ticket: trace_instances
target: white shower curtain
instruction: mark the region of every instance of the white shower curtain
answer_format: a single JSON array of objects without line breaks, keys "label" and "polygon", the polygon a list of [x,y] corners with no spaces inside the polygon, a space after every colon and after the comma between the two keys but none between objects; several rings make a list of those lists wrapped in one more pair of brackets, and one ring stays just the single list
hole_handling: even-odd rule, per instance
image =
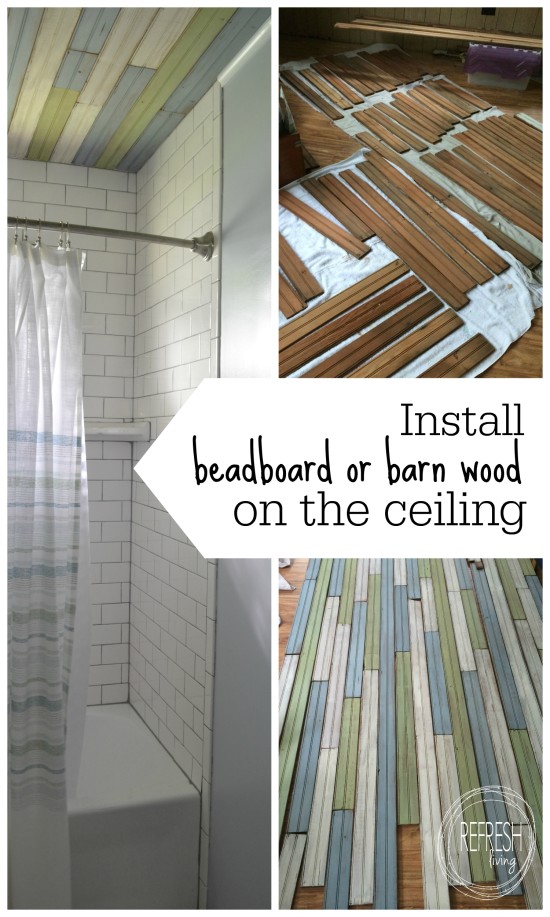
[{"label": "white shower curtain", "polygon": [[[70,908],[70,871],[67,796],[68,774],[74,788],[84,719],[87,682],[87,643],[89,639],[89,597],[84,592],[89,576],[87,496],[82,413],[82,300],[78,252],[36,247],[21,241],[9,244],[8,335],[8,545],[9,689],[9,795],[10,907],[15,908]],[[80,659],[79,672],[72,663]]]}]

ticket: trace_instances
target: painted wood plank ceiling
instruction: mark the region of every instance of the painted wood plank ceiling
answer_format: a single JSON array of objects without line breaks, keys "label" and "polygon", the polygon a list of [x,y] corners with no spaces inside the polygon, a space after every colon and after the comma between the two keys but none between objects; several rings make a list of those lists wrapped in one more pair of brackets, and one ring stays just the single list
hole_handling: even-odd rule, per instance
[{"label": "painted wood plank ceiling", "polygon": [[8,10],[8,153],[14,158],[75,164],[134,172],[143,165],[216,80],[225,66],[230,62],[269,16],[269,10],[256,8],[18,8]]}]

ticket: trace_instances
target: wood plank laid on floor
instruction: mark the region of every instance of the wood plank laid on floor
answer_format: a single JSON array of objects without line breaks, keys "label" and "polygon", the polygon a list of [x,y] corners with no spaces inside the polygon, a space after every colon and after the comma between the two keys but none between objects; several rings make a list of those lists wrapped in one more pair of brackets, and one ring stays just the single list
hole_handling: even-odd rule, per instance
[{"label": "wood plank laid on floor", "polygon": [[456,378],[463,377],[468,372],[478,366],[484,360],[495,352],[493,345],[481,334],[476,335],[444,357],[419,376],[419,378]]},{"label": "wood plank laid on floor", "polygon": [[446,96],[437,89],[437,82],[424,82],[423,84],[416,87],[415,92],[417,96],[425,99],[427,103],[432,105],[445,116],[449,118],[453,117],[454,123],[458,123],[465,118],[469,117],[459,100],[455,101],[452,96]]},{"label": "wood plank laid on floor", "polygon": [[416,558],[406,558],[407,584],[407,590],[408,598],[415,599],[420,599],[421,597],[420,584],[418,566],[418,562]]},{"label": "wood plank laid on floor", "polygon": [[349,909],[349,897],[353,827],[353,812],[349,810],[338,810],[333,812],[326,876],[324,909]]},{"label": "wood plank laid on floor", "polygon": [[457,153],[464,156],[464,148],[466,147],[473,151],[485,161],[490,158],[492,165],[516,181],[522,183],[529,192],[540,195],[541,190],[539,181],[527,175],[522,171],[522,167],[517,165],[517,160],[510,156],[482,133],[476,131],[475,126],[471,125],[466,130],[454,135],[454,139],[460,141],[460,145],[454,148]]},{"label": "wood plank laid on floor", "polygon": [[430,568],[429,559],[423,558],[418,558],[418,569],[420,577],[431,577],[431,572]]},{"label": "wood plank laid on floor", "polygon": [[[400,138],[409,143],[410,147],[418,151],[422,151],[427,148],[428,141],[420,137],[417,132],[417,127],[415,123],[389,104],[382,103],[378,103],[371,108],[384,116],[385,116],[388,129],[396,132],[401,129],[402,133]],[[431,142],[436,142],[439,138],[433,133],[434,140]]]},{"label": "wood plank laid on floor", "polygon": [[423,87],[419,86],[410,89],[408,93],[409,98],[412,98],[418,101],[420,105],[424,105],[429,113],[442,121],[446,126],[448,130],[460,121],[460,118],[446,110],[444,110],[442,105],[428,93],[426,93]]},{"label": "wood plank laid on floor", "polygon": [[319,233],[335,243],[345,251],[357,258],[362,258],[371,251],[369,247],[331,220],[327,218],[298,198],[286,191],[279,191],[279,203],[288,210],[293,213]]},{"label": "wood plank laid on floor", "polygon": [[[470,815],[473,822],[485,821],[485,812],[479,793],[474,792],[481,786],[474,753],[472,738],[452,621],[451,610],[447,593],[443,566],[440,559],[430,559],[442,657],[457,758],[457,769],[461,793],[472,792]],[[495,878],[487,855],[480,850],[470,849],[469,855],[472,878],[474,882],[491,881]]]},{"label": "wood plank laid on floor", "polygon": [[299,71],[302,78],[308,81],[321,93],[325,96],[336,106],[340,109],[346,110],[352,107],[351,103],[329,83],[319,76],[313,69],[306,68]]},{"label": "wood plank laid on floor", "polygon": [[459,581],[459,588],[462,590],[473,590],[473,584],[470,573],[470,570],[466,559],[462,558],[455,558],[455,568],[457,573],[457,577]]},{"label": "wood plank laid on floor", "polygon": [[338,747],[341,729],[342,707],[344,695],[345,679],[350,636],[350,625],[337,625],[331,666],[325,719],[321,743],[321,748]]},{"label": "wood plank laid on floor", "polygon": [[315,660],[330,576],[332,560],[321,560],[314,596],[295,678],[294,685],[281,738],[279,756],[279,829],[281,829],[285,816],[289,794],[309,692],[311,679]]},{"label": "wood plank laid on floor", "polygon": [[365,97],[372,94],[372,88],[360,74],[349,62],[349,58],[339,57],[329,57],[321,59],[319,63],[358,92],[361,96],[361,103]]},{"label": "wood plank laid on floor", "polygon": [[425,631],[426,656],[427,660],[433,727],[434,735],[448,735],[452,733],[450,713],[448,703],[441,651],[440,640],[438,631]]},{"label": "wood plank laid on floor", "polygon": [[454,559],[450,558],[443,558],[442,561],[448,592],[460,592],[460,585]]},{"label": "wood plank laid on floor", "polygon": [[462,671],[469,671],[475,669],[475,662],[466,619],[461,593],[449,591],[448,596],[450,607],[460,667]]},{"label": "wood plank laid on floor", "polygon": [[293,620],[286,651],[287,654],[295,654],[300,653],[302,646],[305,632],[307,625],[316,585],[316,579],[306,579],[303,584]]},{"label": "wood plank laid on floor", "polygon": [[336,89],[343,96],[353,105],[363,104],[364,96],[357,92],[334,72],[329,69],[325,64],[319,62],[311,65],[311,69],[320,75]]},{"label": "wood plank laid on floor", "polygon": [[420,818],[422,853],[422,865],[424,896],[424,905],[426,909],[446,909],[450,908],[448,885],[437,860],[437,840],[442,818],[440,803],[434,740],[429,692],[428,674],[425,649],[421,602],[417,600],[409,600],[409,616],[414,718],[417,747]]},{"label": "wood plank laid on floor", "polygon": [[438,631],[438,626],[434,594],[433,583],[431,577],[422,577],[420,581],[420,585],[424,626],[425,632]]},{"label": "wood plank laid on floor", "polygon": [[323,886],[325,882],[325,877],[332,813],[332,808],[338,751],[337,748],[320,749],[316,780],[302,876],[302,886]]},{"label": "wood plank laid on floor", "polygon": [[462,320],[452,310],[448,309],[406,336],[381,354],[350,374],[351,378],[384,377],[389,377],[404,367],[433,346],[463,325]]},{"label": "wood plank laid on floor", "polygon": [[540,773],[527,730],[510,730],[510,736],[515,755],[523,791],[522,795],[532,809],[536,834],[537,846],[542,858],[542,785]]},{"label": "wood plank laid on floor", "polygon": [[446,91],[457,96],[459,98],[464,99],[479,110],[485,111],[493,107],[491,104],[486,102],[476,95],[468,91],[452,82],[446,79],[441,81]]},{"label": "wood plank laid on floor", "polygon": [[372,904],[374,891],[374,865],[377,771],[378,697],[378,672],[373,670],[363,672],[362,683],[361,718],[358,753],[356,800],[352,855],[350,905]]},{"label": "wood plank laid on floor", "polygon": [[520,599],[513,577],[506,559],[496,558],[495,562],[504,593],[512,616],[515,620],[526,618],[525,611]]},{"label": "wood plank laid on floor", "polygon": [[395,628],[395,647],[396,651],[405,652],[409,652],[410,648],[408,618],[407,593],[406,585],[394,585]]},{"label": "wood plank laid on floor", "polygon": [[[518,179],[512,176],[504,169],[497,168],[497,163],[492,159],[488,162],[483,152],[467,145],[460,144],[453,148],[453,152],[475,169],[487,176],[489,180],[516,196],[524,194],[525,201],[538,215],[542,206],[540,189],[532,190],[528,187],[528,182],[523,180],[518,172]],[[460,134],[457,139],[462,139]]]},{"label": "wood plank laid on floor", "polygon": [[354,601],[367,601],[368,591],[368,582],[369,560],[364,558],[357,560],[356,577],[354,597]]},{"label": "wood plank laid on floor", "polygon": [[531,630],[527,621],[516,620],[515,625],[527,667],[539,704],[542,711],[542,662],[536,647]]},{"label": "wood plank laid on floor", "polygon": [[342,706],[342,717],[333,805],[333,809],[353,809],[355,805],[355,795],[360,714],[360,697],[345,697]]},{"label": "wood plank laid on floor", "polygon": [[461,596],[465,614],[471,645],[473,650],[486,649],[487,645],[485,635],[481,621],[473,590],[470,588],[461,590]]},{"label": "wood plank laid on floor", "polygon": [[381,587],[380,574],[375,574],[369,573],[367,608],[367,618],[364,669],[379,669],[380,640],[380,591]]},{"label": "wood plank laid on floor", "polygon": [[305,578],[307,579],[316,578],[320,570],[321,558],[313,558],[308,560],[308,564],[306,570]]},{"label": "wood plank laid on floor", "polygon": [[328,682],[312,682],[309,699],[300,746],[286,830],[290,833],[307,833],[309,825],[321,738],[322,729],[327,697]]},{"label": "wood plank laid on floor", "polygon": [[532,575],[536,575],[531,560],[527,558],[520,558],[519,561],[520,566],[523,571],[525,576]]},{"label": "wood plank laid on floor", "polygon": [[526,618],[529,624],[535,644],[538,649],[542,650],[542,620],[538,611],[536,602],[530,589],[528,588],[523,588],[518,590],[518,594],[524,610]]},{"label": "wood plank laid on floor", "polygon": [[[542,909],[542,890],[543,886],[542,873],[542,863],[537,849],[535,848],[533,859],[522,880],[526,901],[530,909]],[[517,849],[518,860],[521,868],[523,869],[528,853],[530,845],[530,826],[521,825],[521,844],[518,844]]]},{"label": "wood plank laid on floor", "polygon": [[339,597],[327,597],[326,604],[320,635],[312,678],[313,681],[328,681],[330,673],[330,668],[334,643],[339,604]]},{"label": "wood plank laid on floor", "polygon": [[432,131],[436,131],[440,137],[448,130],[450,125],[448,121],[436,115],[433,111],[429,109],[408,93],[394,93],[392,100],[392,105],[412,119],[417,120],[418,124],[423,127],[427,127]]},{"label": "wood plank laid on floor", "polygon": [[294,682],[299,656],[297,655],[285,655],[283,664],[279,678],[279,737],[282,731]]},{"label": "wood plank laid on floor", "polygon": [[397,259],[377,271],[310,310],[306,314],[299,316],[280,329],[280,343],[281,349],[288,347],[346,311],[408,273],[408,268],[402,262]]},{"label": "wood plank laid on floor", "polygon": [[[412,684],[410,652],[396,652],[395,657],[396,719],[397,729],[397,821],[399,825],[419,823],[418,785],[417,780],[413,706],[412,701]],[[407,600],[404,595],[404,605],[407,610]]]},{"label": "wood plank laid on floor", "polygon": [[280,858],[279,873],[279,908],[285,910],[291,908],[305,848],[306,834],[286,834]]},{"label": "wood plank laid on floor", "polygon": [[526,576],[526,582],[535,603],[538,613],[542,618],[542,595],[540,582],[536,574],[532,576]]},{"label": "wood plank laid on floor", "polygon": [[357,563],[357,559],[349,558],[345,562],[342,586],[342,592],[340,604],[338,624],[351,624],[353,609]]},{"label": "wood plank laid on floor", "polygon": [[[393,131],[389,129],[380,114],[369,109],[360,111],[354,113],[354,117],[371,133],[373,133],[388,144],[391,148],[400,153],[405,152],[410,149],[410,143],[405,141]],[[368,144],[368,134],[366,140]]]},{"label": "wood plank laid on floor", "polygon": [[319,93],[314,90],[295,73],[289,70],[285,70],[279,74],[284,82],[289,84],[310,102],[311,102],[333,121],[337,120],[343,117],[343,113],[336,108],[330,103]]},{"label": "wood plank laid on floor", "polygon": [[[359,240],[370,239],[375,235],[374,230],[365,222],[364,214],[359,215],[360,201],[355,206],[355,201],[350,200],[345,202],[338,197],[320,183],[319,179],[310,179],[302,183],[304,188],[353,235]],[[348,204],[353,204],[353,209]]]},{"label": "wood plank laid on floor", "polygon": [[521,568],[521,566],[518,560],[514,558],[509,558],[508,563],[509,569],[514,583],[518,591],[523,588],[527,588],[526,579]]},{"label": "wood plank laid on floor", "polygon": [[280,310],[287,319],[290,318],[306,308],[306,303],[296,292],[283,275],[279,272],[279,306]]},{"label": "wood plank laid on floor", "polygon": [[[477,764],[482,787],[500,787],[498,770],[492,744],[487,739],[489,728],[483,702],[477,671],[464,671],[462,675]],[[507,822],[507,814],[504,802],[498,795],[486,791],[484,801],[487,823],[492,825],[493,833],[490,840],[493,851],[497,883],[503,890],[507,888],[507,883],[517,878],[518,872],[514,850],[507,851],[508,842],[504,845],[497,840],[501,836],[498,826]]]},{"label": "wood plank laid on floor", "polygon": [[329,589],[328,593],[329,597],[337,597],[341,596],[342,590],[342,584],[345,560],[342,558],[333,559],[333,562],[330,581],[329,584]]},{"label": "wood plank laid on floor", "polygon": [[407,304],[399,312],[380,322],[372,329],[365,332],[305,372],[302,377],[309,378],[346,376],[357,367],[412,328],[414,328],[441,308],[441,303],[433,294],[429,293]]},{"label": "wood plank laid on floor", "polygon": [[395,558],[394,561],[394,586],[406,586],[407,582],[406,559],[404,558]]},{"label": "wood plank laid on floor", "polygon": [[323,290],[318,282],[282,234],[279,232],[279,250],[280,266],[298,292],[306,301],[322,294]]},{"label": "wood plank laid on floor", "polygon": [[381,625],[380,632],[379,680],[379,698],[380,710],[384,712],[379,718],[378,741],[378,781],[376,807],[375,845],[375,873],[374,908],[397,908],[397,854],[396,741],[395,692],[395,632],[393,598],[393,559],[381,559],[380,588],[381,605],[380,612]]},{"label": "wood plank laid on floor", "polygon": [[[458,778],[454,740],[452,734],[437,734],[435,738],[435,743],[440,794],[442,818],[444,818],[451,807],[457,808],[460,804],[460,790]],[[463,816],[459,818],[457,811],[452,823],[452,830],[447,839],[446,850],[450,849],[451,862],[464,883],[468,885],[471,881],[470,867],[467,850],[461,839],[460,826]]]},{"label": "wood plank laid on floor", "polygon": [[353,616],[351,630],[345,690],[345,697],[360,697],[362,688],[362,678],[365,644],[367,604],[365,600],[364,602],[355,602],[353,606]]},{"label": "wood plank laid on floor", "polygon": [[426,143],[437,143],[440,138],[439,132],[427,124],[421,125],[410,117],[397,108],[390,102],[389,104],[379,103],[376,107],[380,110],[384,111],[387,115],[418,136]]}]

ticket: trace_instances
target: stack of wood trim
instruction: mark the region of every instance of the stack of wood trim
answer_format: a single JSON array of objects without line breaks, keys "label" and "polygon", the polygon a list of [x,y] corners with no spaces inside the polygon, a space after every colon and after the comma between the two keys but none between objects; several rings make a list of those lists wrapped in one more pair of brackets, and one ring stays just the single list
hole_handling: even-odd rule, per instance
[{"label": "stack of wood trim", "polygon": [[379,18],[358,18],[348,22],[338,22],[334,24],[334,28],[339,29],[378,32],[434,38],[468,42],[477,42],[538,50],[542,48],[542,38],[531,35],[514,34],[509,32],[467,29],[462,27],[444,26],[440,24],[419,23]]}]

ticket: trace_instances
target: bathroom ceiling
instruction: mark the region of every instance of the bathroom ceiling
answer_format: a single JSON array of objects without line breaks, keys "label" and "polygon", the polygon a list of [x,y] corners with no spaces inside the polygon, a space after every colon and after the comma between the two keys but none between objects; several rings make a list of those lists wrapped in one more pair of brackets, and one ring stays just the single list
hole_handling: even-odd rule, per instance
[{"label": "bathroom ceiling", "polygon": [[55,8],[10,8],[8,15],[8,149],[10,157],[73,164],[134,172],[141,167],[216,80],[223,68],[230,62],[269,16],[269,9],[247,8]]}]

